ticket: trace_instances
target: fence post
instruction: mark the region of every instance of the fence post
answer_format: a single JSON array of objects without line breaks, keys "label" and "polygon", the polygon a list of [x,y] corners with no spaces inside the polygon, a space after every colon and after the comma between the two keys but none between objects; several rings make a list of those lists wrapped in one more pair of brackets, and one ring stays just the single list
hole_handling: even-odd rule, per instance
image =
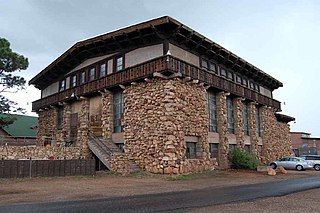
[{"label": "fence post", "polygon": [[32,159],[30,156],[29,167],[29,177],[32,178]]}]

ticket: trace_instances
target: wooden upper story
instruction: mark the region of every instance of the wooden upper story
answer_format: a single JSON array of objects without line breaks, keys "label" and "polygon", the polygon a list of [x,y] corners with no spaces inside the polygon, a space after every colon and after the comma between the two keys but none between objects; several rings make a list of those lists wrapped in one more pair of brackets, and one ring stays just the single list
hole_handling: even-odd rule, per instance
[{"label": "wooden upper story", "polygon": [[173,19],[169,17],[163,17],[109,33],[77,43],[58,58],[31,80],[28,84],[33,84],[42,91],[40,100],[34,101],[32,107],[33,111],[66,101],[72,100],[84,95],[91,95],[105,89],[110,89],[119,85],[124,85],[147,78],[154,77],[155,73],[160,73],[167,75],[178,72],[181,77],[189,77],[210,86],[259,103],[263,105],[272,106],[280,111],[280,103],[272,98],[272,91],[282,86],[282,83],[220,46]]}]

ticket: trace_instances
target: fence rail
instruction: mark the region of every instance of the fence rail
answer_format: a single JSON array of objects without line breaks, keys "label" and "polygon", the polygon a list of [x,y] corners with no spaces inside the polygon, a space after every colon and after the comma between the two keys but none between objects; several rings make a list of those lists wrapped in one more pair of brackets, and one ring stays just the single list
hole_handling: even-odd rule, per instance
[{"label": "fence rail", "polygon": [[77,159],[75,160],[0,160],[0,178],[12,178],[35,177],[42,177],[65,176],[69,176],[86,175],[90,176],[95,174],[95,159]]}]

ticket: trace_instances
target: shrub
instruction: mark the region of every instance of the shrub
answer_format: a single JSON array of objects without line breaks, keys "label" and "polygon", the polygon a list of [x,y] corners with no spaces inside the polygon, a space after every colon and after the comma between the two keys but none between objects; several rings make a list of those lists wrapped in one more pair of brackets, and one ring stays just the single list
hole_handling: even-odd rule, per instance
[{"label": "shrub", "polygon": [[259,163],[259,161],[252,155],[246,152],[242,151],[238,148],[236,148],[230,152],[230,161],[232,165],[232,168],[239,169],[249,169],[254,170],[258,167]]}]

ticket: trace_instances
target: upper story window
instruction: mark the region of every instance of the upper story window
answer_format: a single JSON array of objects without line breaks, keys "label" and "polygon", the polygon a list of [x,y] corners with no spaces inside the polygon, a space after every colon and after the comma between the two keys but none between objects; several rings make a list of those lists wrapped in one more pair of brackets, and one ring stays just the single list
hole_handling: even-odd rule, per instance
[{"label": "upper story window", "polygon": [[71,78],[71,87],[73,87],[77,86],[77,75],[73,75]]},{"label": "upper story window", "polygon": [[248,80],[246,78],[242,78],[242,85],[246,86],[247,88],[248,86]]},{"label": "upper story window", "polygon": [[95,79],[95,68],[93,67],[91,67],[89,71],[89,81],[91,81]]},{"label": "upper story window", "polygon": [[106,65],[107,64],[104,63],[100,64],[99,69],[99,77],[104,77],[106,74]]},{"label": "upper story window", "polygon": [[240,75],[236,75],[236,83],[242,84],[242,77]]},{"label": "upper story window", "polygon": [[260,90],[260,88],[258,84],[255,84],[254,86],[255,90],[259,92]]},{"label": "upper story window", "polygon": [[215,94],[211,92],[207,92],[206,100],[207,102],[207,106],[208,120],[208,124],[209,132],[216,132],[217,130],[217,126],[216,109],[216,98]]},{"label": "upper story window", "polygon": [[85,71],[82,71],[80,74],[79,81],[80,85],[85,83]]},{"label": "upper story window", "polygon": [[201,58],[201,67],[206,69],[212,72],[217,73],[217,67],[215,63],[211,61]]},{"label": "upper story window", "polygon": [[59,91],[61,91],[65,90],[66,86],[66,84],[65,80],[66,79],[60,81],[59,89],[60,87]]},{"label": "upper story window", "polygon": [[250,89],[254,89],[255,87],[253,82],[251,80],[250,82]]},{"label": "upper story window", "polygon": [[234,73],[233,72],[229,70],[227,73],[227,78],[233,81],[234,81]]},{"label": "upper story window", "polygon": [[117,57],[115,61],[116,65],[115,63],[116,72],[121,71],[123,68],[123,57],[121,56],[119,57]]},{"label": "upper story window", "polygon": [[225,78],[227,77],[227,73],[226,69],[222,68],[220,68],[220,75]]},{"label": "upper story window", "polygon": [[232,134],[234,134],[234,116],[233,101],[229,96],[226,100],[227,106],[227,122],[228,132]]},{"label": "upper story window", "polygon": [[201,67],[207,69],[209,69],[209,65],[207,60],[203,59],[201,59]]}]

